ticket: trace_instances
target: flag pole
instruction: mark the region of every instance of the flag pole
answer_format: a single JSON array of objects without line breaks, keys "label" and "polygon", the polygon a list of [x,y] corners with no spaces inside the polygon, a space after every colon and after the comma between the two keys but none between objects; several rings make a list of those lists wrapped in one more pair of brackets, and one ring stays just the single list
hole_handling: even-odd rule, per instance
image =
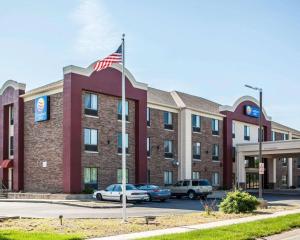
[{"label": "flag pole", "polygon": [[127,222],[126,205],[126,139],[126,124],[125,113],[126,109],[125,102],[125,34],[123,34],[122,37],[122,217],[123,223]]}]

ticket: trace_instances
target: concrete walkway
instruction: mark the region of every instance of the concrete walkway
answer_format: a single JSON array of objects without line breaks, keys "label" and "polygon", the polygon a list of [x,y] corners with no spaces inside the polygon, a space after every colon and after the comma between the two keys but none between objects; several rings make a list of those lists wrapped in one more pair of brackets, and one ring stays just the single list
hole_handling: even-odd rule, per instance
[{"label": "concrete walkway", "polygon": [[191,232],[189,231],[197,230],[206,229],[225,226],[249,222],[282,216],[283,216],[296,213],[300,213],[300,209],[297,209],[293,210],[283,211],[271,214],[261,215],[254,216],[236,219],[232,219],[228,220],[214,222],[202,224],[186,226],[177,227],[166,229],[156,230],[136,233],[126,234],[114,236],[105,237],[101,238],[93,238],[89,240],[123,240],[136,239],[148,237],[159,236],[167,234],[182,233]]},{"label": "concrete walkway", "polygon": [[263,238],[257,239],[258,240],[299,240],[300,238],[300,229],[295,229],[295,230],[284,232],[280,234],[278,234],[271,236]]}]

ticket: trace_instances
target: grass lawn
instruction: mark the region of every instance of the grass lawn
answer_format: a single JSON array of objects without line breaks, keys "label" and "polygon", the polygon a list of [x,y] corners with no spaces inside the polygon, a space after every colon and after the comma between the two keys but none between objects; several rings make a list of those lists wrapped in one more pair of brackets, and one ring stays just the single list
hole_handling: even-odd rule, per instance
[{"label": "grass lawn", "polygon": [[198,230],[187,233],[181,234],[175,234],[159,236],[160,237],[144,238],[150,240],[180,240],[230,240],[248,240],[255,239],[259,237],[264,237],[290,230],[294,228],[300,228],[300,214],[294,214],[285,216],[247,223],[239,224],[224,227],[220,227],[212,229],[202,230]]},{"label": "grass lawn", "polygon": [[26,232],[18,230],[0,230],[0,240],[21,240],[19,239],[26,240],[79,240],[84,239],[78,236],[72,235],[68,235],[56,234],[48,233],[30,232]]}]

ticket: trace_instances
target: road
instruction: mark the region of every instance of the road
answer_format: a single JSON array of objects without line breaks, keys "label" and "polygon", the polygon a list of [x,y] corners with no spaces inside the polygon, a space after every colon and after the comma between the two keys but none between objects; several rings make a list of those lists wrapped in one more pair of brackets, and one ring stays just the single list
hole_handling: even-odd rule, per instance
[{"label": "road", "polygon": [[[117,208],[111,209],[100,209],[80,207],[46,203],[32,203],[0,202],[0,216],[10,216],[33,217],[40,218],[57,217],[62,214],[65,218],[117,218],[121,217],[121,209]],[[148,215],[153,215],[157,216],[162,215],[188,213],[204,210],[198,200],[179,199],[172,199],[163,203],[157,202],[137,204],[133,207],[127,209],[128,216],[133,217],[138,217]],[[265,199],[274,204],[299,204],[300,207],[300,196],[285,196],[265,195]]]}]

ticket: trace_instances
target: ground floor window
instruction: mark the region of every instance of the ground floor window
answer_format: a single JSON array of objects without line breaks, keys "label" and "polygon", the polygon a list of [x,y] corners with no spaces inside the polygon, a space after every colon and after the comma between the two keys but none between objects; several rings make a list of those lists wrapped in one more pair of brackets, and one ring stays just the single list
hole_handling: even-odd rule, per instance
[{"label": "ground floor window", "polygon": [[192,172],[192,179],[200,179],[200,172],[196,171],[197,172]]},{"label": "ground floor window", "polygon": [[84,182],[85,188],[89,188],[98,189],[98,181],[97,172],[98,174],[97,168],[91,167],[85,167],[84,170]]},{"label": "ground floor window", "polygon": [[298,176],[297,179],[297,186],[299,189],[300,185],[300,176]]},{"label": "ground floor window", "polygon": [[220,174],[218,172],[214,172],[212,175],[212,185],[215,186],[219,186],[220,184]]},{"label": "ground floor window", "polygon": [[259,187],[259,174],[257,173],[246,173],[246,188],[249,189],[258,189]]},{"label": "ground floor window", "polygon": [[150,183],[151,181],[150,174],[150,170],[148,170],[147,173],[147,182]]},{"label": "ground floor window", "polygon": [[282,180],[281,178],[282,185],[287,185],[287,176],[286,175],[282,175]]},{"label": "ground floor window", "polygon": [[[117,183],[121,184],[122,182],[122,169],[118,169],[117,172]],[[129,176],[129,172],[127,168],[126,171],[126,183],[130,182],[128,180]]]},{"label": "ground floor window", "polygon": [[173,182],[173,175],[172,171],[164,171],[164,184],[167,185],[171,185]]}]

